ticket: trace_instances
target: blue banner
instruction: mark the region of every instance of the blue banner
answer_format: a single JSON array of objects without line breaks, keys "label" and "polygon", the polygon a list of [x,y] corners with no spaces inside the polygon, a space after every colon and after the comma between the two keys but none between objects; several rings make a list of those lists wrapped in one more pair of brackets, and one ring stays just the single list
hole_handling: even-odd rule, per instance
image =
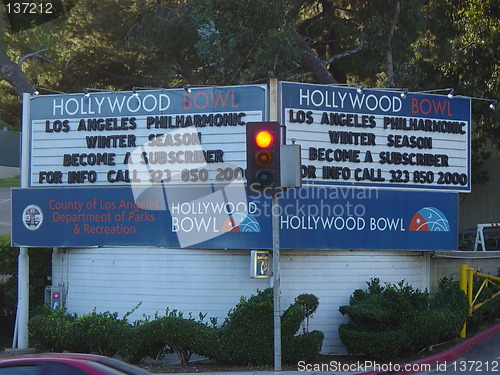
[{"label": "blue banner", "polygon": [[[273,212],[270,196],[251,197],[235,200],[230,186],[208,193],[196,187],[183,189],[183,200],[176,199],[166,187],[155,186],[138,196],[128,187],[106,188],[61,188],[13,189],[12,242],[14,246],[42,247],[143,246],[244,249],[272,249],[271,221]],[[280,204],[273,213],[280,216],[280,245],[281,249],[416,250],[420,251],[457,250],[458,205],[456,193],[408,192],[348,187],[310,187],[289,190],[280,196]]]}]

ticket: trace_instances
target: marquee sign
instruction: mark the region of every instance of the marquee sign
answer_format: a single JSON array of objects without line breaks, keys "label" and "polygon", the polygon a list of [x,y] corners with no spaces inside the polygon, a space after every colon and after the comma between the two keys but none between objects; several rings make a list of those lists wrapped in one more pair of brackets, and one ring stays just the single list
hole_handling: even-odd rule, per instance
[{"label": "marquee sign", "polygon": [[197,182],[218,181],[222,183],[236,179],[242,180],[245,163],[245,126],[248,121],[265,121],[267,106],[267,85],[250,85],[183,89],[140,90],[135,92],[107,92],[37,96],[30,97],[29,119],[31,144],[29,180],[29,187],[123,186],[165,183],[172,185]]},{"label": "marquee sign", "polygon": [[470,126],[471,122],[470,99],[459,97],[406,93],[376,89],[358,89],[350,87],[318,85],[281,82],[281,122],[287,126],[287,140],[295,139],[302,147],[302,170],[303,182],[307,184],[373,186],[386,188],[470,192]]},{"label": "marquee sign", "polygon": [[[266,85],[245,86],[115,92],[37,96],[31,96],[24,115],[23,143],[29,146],[23,155],[29,189],[13,190],[13,217],[12,242],[15,246],[46,247],[124,246],[160,246],[184,248],[272,249],[270,196],[248,197],[244,186],[246,162],[246,123],[268,120],[268,90]],[[280,247],[286,249],[454,250],[457,242],[457,192],[470,192],[470,100],[432,95],[407,94],[404,99],[400,93],[365,89],[359,92],[351,88],[281,82],[279,91],[281,124],[286,125],[287,143],[296,142],[302,146],[302,172],[304,187],[286,191],[280,199],[279,223],[281,232]]]}]

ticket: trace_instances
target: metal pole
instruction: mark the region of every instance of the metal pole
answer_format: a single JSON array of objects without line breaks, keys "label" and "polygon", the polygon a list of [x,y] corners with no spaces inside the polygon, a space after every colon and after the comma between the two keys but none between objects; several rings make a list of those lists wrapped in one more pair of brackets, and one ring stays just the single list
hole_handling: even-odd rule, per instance
[{"label": "metal pole", "polygon": [[21,247],[19,251],[18,264],[18,292],[17,315],[18,322],[17,326],[18,330],[18,338],[17,343],[19,349],[28,349],[28,331],[29,309],[29,262],[28,249],[25,247]]},{"label": "metal pole", "polygon": [[[461,264],[459,270],[459,286],[460,290],[462,290],[467,297],[468,299],[467,292],[467,272],[468,266],[464,264]],[[465,338],[466,336],[466,323],[464,323],[463,327],[459,334],[460,339],[461,338]]]},{"label": "metal pole", "polygon": [[280,255],[279,232],[279,202],[278,195],[274,194],[272,198],[272,226],[273,248],[273,273],[274,317],[274,371],[281,371],[281,317],[280,294]]},{"label": "metal pole", "polygon": [[[16,332],[13,334],[17,334],[17,347],[20,349],[28,349],[28,331],[29,309],[29,261],[28,248],[24,247],[20,247],[18,261],[18,293],[16,319]],[[30,94],[24,92],[23,97],[22,142],[21,153],[21,188],[28,188],[29,171],[29,167],[30,123]]]},{"label": "metal pole", "polygon": [[[280,281],[280,263],[279,224],[280,214],[278,194],[274,193],[272,199],[272,205],[271,209],[272,219],[273,258],[272,260],[273,266],[273,292],[274,330],[274,367],[275,371],[281,371],[281,324]],[[278,82],[276,78],[272,78],[269,83],[270,89],[269,117],[270,121],[278,121]]]}]

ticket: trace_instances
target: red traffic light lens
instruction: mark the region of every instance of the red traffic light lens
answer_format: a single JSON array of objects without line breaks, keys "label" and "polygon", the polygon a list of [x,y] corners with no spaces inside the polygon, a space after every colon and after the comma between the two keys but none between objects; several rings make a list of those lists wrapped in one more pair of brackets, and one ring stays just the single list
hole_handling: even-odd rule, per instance
[{"label": "red traffic light lens", "polygon": [[272,133],[266,130],[262,130],[257,133],[255,137],[255,141],[258,147],[262,148],[266,148],[272,145],[273,141],[274,138]]},{"label": "red traffic light lens", "polygon": [[266,150],[262,150],[264,151],[260,151],[256,156],[256,161],[258,165],[262,167],[267,166],[272,162],[272,154],[268,151]]}]

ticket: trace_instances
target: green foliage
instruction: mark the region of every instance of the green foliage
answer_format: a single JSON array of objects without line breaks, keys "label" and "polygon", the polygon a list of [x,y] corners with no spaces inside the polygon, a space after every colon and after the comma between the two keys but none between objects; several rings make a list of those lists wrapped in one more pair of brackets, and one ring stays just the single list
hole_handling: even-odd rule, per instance
[{"label": "green foliage", "polygon": [[221,349],[217,359],[229,363],[241,363],[246,364],[250,363],[258,365],[272,363],[273,357],[272,342],[273,344],[273,310],[272,289],[267,289],[248,299],[242,298],[238,304],[231,310],[221,328],[220,336]]},{"label": "green foliage", "polygon": [[66,350],[73,351],[91,353],[96,353],[107,356],[113,356],[120,351],[121,347],[128,342],[128,335],[129,331],[126,329],[129,325],[126,319],[119,319],[117,313],[103,312],[98,314],[95,310],[76,319],[69,326],[69,333],[70,343]]},{"label": "green foliage", "polygon": [[[452,277],[445,277],[440,280],[438,291],[433,297],[431,307],[448,307],[455,311],[460,311],[465,314],[467,314],[469,307],[467,299],[463,291],[459,290],[459,283]],[[467,318],[467,327],[469,332],[479,329],[485,323],[491,322],[500,317],[500,297],[497,297],[488,302],[474,312],[473,315]],[[476,305],[492,297],[492,295],[500,290],[498,286],[489,283],[485,285],[475,302]],[[484,280],[474,275],[473,280],[473,294],[476,295]],[[496,277],[500,277],[500,270]]]},{"label": "green foliage", "polygon": [[37,310],[35,315],[31,317],[28,324],[31,343],[37,348],[46,351],[62,352],[72,346],[71,327],[77,318],[73,315],[67,314],[64,309],[59,309],[53,310],[47,304]]},{"label": "green foliage", "polygon": [[[274,346],[273,335],[273,289],[267,289],[251,297],[247,300],[242,298],[240,302],[229,314],[221,328],[219,334],[221,346],[216,359],[231,363],[261,365],[267,365],[273,363],[273,350]],[[316,331],[300,336],[295,335],[306,315],[302,305],[296,302],[284,311],[281,320],[281,325],[283,356],[284,361],[292,363],[300,360],[311,361],[319,354],[323,340],[323,333]]]},{"label": "green foliage", "polygon": [[369,282],[367,291],[358,290],[354,292],[350,299],[350,305],[346,306],[340,306],[339,311],[344,315],[348,315],[353,326],[361,330],[371,330],[382,331],[397,328],[409,320],[413,319],[417,311],[420,311],[426,308],[428,301],[428,294],[414,289],[403,281],[395,285],[388,284],[382,286],[379,279],[375,278]]},{"label": "green foliage", "polygon": [[[0,275],[4,277],[0,282],[0,328],[0,339],[4,339],[11,338],[14,327],[17,298],[17,291],[18,261],[19,249],[10,246],[10,238],[8,235],[0,236]],[[30,307],[34,309],[40,306],[44,303],[44,288],[51,283],[49,280],[51,273],[51,249],[41,249],[29,249],[30,264],[29,277],[29,289]]]},{"label": "green foliage", "polygon": [[213,344],[212,340],[215,334],[215,328],[211,327],[201,321],[197,321],[192,317],[184,318],[182,313],[175,311],[169,312],[168,309],[163,317],[156,316],[155,319],[140,325],[138,335],[142,340],[139,349],[147,348],[150,356],[157,357],[169,351],[175,352],[182,364],[187,364],[192,354],[210,352]]},{"label": "green foliage", "polygon": [[[182,364],[187,364],[194,353],[210,358],[231,363],[268,365],[273,363],[273,298],[272,289],[267,289],[248,299],[243,298],[229,313],[222,327],[216,327],[213,319],[210,324],[204,321],[205,315],[200,314],[198,321],[192,317],[184,317],[182,312],[167,310],[163,316],[158,315],[130,324],[127,319],[131,312],[120,319],[117,313],[106,312],[102,313],[93,312],[79,317],[68,314],[63,310],[52,310],[46,306],[29,320],[29,329],[32,343],[41,350],[97,353],[109,356],[117,354],[128,361],[137,363],[148,357],[157,358],[168,352],[176,352]],[[283,361],[293,363],[300,360],[311,361],[318,355],[323,343],[323,334],[317,330],[305,335],[294,336],[305,316],[304,307],[296,302],[282,314]]]},{"label": "green foliage", "polygon": [[[500,318],[500,296],[497,296],[473,312],[472,316],[468,317],[467,324],[468,329],[473,330],[480,329],[481,325],[494,320]],[[493,294],[500,291],[500,287],[489,282],[482,290],[475,302],[477,304],[491,298]],[[473,278],[473,294],[476,295],[484,280],[485,279],[475,276]]]},{"label": "green foliage", "polygon": [[402,281],[396,285],[390,284],[381,285],[380,280],[375,278],[369,281],[367,290],[356,290],[351,297],[347,306],[341,306],[338,311],[349,317],[349,323],[339,326],[339,332],[341,340],[350,354],[364,354],[379,359],[391,357],[417,350],[457,337],[465,321],[467,313],[467,302],[463,292],[449,282],[443,281],[439,291],[434,295],[415,289]]},{"label": "green foliage", "polygon": [[308,317],[312,315],[317,309],[319,305],[319,300],[315,295],[311,294],[301,294],[295,298],[295,302],[302,306],[304,310],[305,316]]},{"label": "green foliage", "polygon": [[365,330],[359,330],[348,324],[343,324],[339,326],[339,334],[342,342],[350,354],[360,354],[362,353],[375,359],[381,359],[393,357],[407,350],[407,345],[408,339],[405,332],[398,330],[375,331]]}]

